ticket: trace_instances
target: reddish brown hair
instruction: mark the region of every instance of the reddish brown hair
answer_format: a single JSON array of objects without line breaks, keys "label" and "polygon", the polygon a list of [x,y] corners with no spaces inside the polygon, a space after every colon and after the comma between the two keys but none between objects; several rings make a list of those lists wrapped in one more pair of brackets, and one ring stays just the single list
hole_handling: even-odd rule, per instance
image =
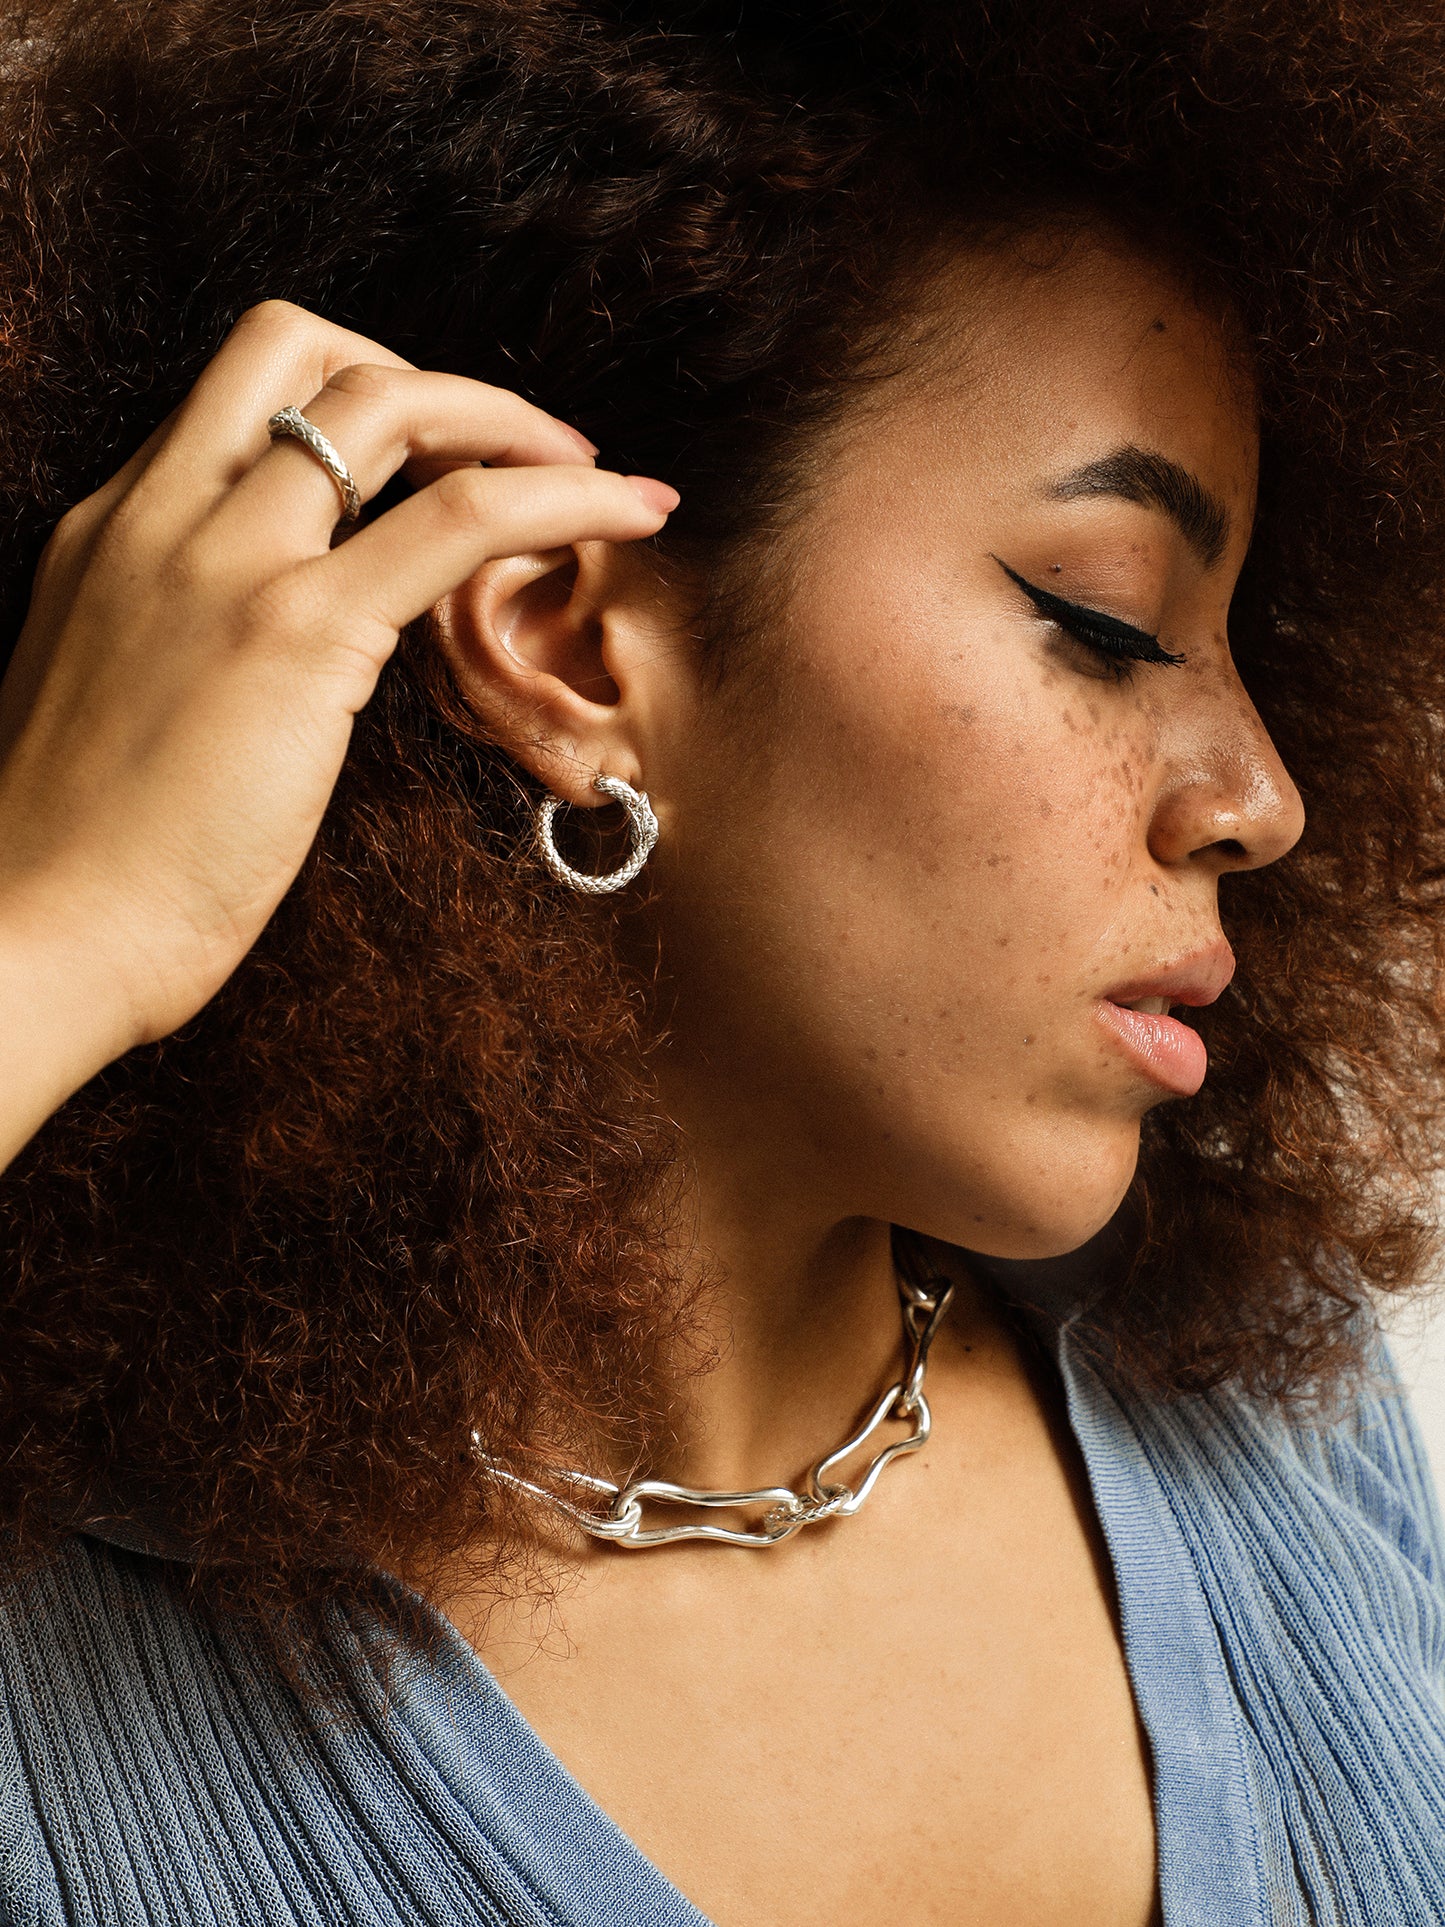
[{"label": "reddish brown hair", "polygon": [[[1233,1379],[1278,1394],[1345,1367],[1361,1295],[1416,1281],[1427,1254],[1423,1200],[1440,1113],[1442,562],[1445,557],[1445,22],[1389,0],[842,6],[648,5],[626,0],[116,0],[12,12],[0,120],[0,613],[12,637],[46,530],[170,409],[245,304],[285,295],[433,366],[514,385],[594,436],[609,463],[673,479],[685,503],[663,545],[707,573],[718,637],[742,620],[743,559],[774,523],[810,425],[837,403],[889,279],[923,233],[1080,198],[1185,257],[1232,302],[1254,347],[1265,414],[1262,514],[1233,621],[1240,669],[1305,794],[1311,829],[1289,863],[1231,881],[1224,909],[1242,963],[1234,989],[1203,1019],[1215,1068],[1202,1097],[1150,1116],[1141,1171],[1139,1252],[1099,1303],[1094,1328],[1122,1371],[1159,1392]],[[482,1511],[468,1433],[519,1451],[542,1431],[604,1429],[639,1452],[662,1421],[657,1352],[680,1313],[659,1230],[673,1151],[637,1070],[647,1005],[613,958],[605,913],[544,886],[523,848],[525,787],[447,691],[421,625],[382,681],[311,860],[253,956],[186,1031],[111,1068],[54,1119],[4,1181],[0,1221],[7,1287],[0,1325],[0,1516],[32,1543],[140,1493],[244,1599],[296,1600],[356,1555],[402,1564],[475,1533]]]}]

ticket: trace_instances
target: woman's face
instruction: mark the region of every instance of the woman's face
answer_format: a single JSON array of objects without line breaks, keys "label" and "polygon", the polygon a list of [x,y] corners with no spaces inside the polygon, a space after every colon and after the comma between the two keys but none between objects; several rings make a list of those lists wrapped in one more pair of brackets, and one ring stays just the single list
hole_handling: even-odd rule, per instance
[{"label": "woman's face", "polygon": [[[968,262],[939,294],[944,331],[911,374],[861,400],[823,448],[773,631],[715,691],[696,681],[659,706],[641,772],[662,819],[653,920],[675,1002],[663,1091],[701,1151],[725,1151],[745,1190],[815,1202],[826,1217],[877,1216],[997,1256],[1045,1256],[1078,1246],[1111,1216],[1131,1180],[1143,1112],[1190,1096],[1204,1076],[1203,1045],[1160,1009],[1208,1003],[1227,986],[1233,963],[1218,920],[1220,876],[1283,856],[1302,831],[1301,803],[1235,673],[1225,635],[1229,602],[1250,537],[1257,465],[1253,400],[1220,329],[1164,271],[1110,241],[1078,241],[1045,269],[996,259]],[[1122,660],[1107,644],[1150,655],[1149,636],[1176,661]],[[1107,619],[1091,628],[1048,596]]]}]

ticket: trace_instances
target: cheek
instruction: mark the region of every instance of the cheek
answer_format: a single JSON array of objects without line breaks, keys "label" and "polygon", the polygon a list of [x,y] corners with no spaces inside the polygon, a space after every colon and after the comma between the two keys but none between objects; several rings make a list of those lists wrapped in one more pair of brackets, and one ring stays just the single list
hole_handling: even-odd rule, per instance
[{"label": "cheek", "polygon": [[778,1159],[814,1157],[848,1211],[895,1218],[1011,1256],[1070,1248],[1108,1218],[1132,1174],[1140,1106],[1133,1084],[1120,1094],[1101,1076],[1092,1001],[1118,977],[1118,944],[1143,887],[1150,724],[1131,697],[1046,662],[1014,636],[922,647],[844,649],[837,630],[828,649],[794,656],[767,698],[730,704],[697,739],[707,743],[665,864],[663,944],[680,997],[675,1036],[700,1038],[699,1056],[726,1068],[731,1099],[749,1106],[749,1131],[768,1137]]},{"label": "cheek", "polygon": [[971,644],[816,660],[787,712],[810,719],[790,748],[791,794],[780,804],[797,851],[832,877],[830,896],[856,941],[871,926],[890,956],[898,941],[923,946],[916,963],[958,980],[966,970],[1003,978],[1003,994],[1051,985],[1055,970],[1081,966],[1106,934],[1133,863],[1144,848],[1144,774],[1149,762],[1148,723],[1110,684],[1096,684],[1020,649],[1014,637]]}]

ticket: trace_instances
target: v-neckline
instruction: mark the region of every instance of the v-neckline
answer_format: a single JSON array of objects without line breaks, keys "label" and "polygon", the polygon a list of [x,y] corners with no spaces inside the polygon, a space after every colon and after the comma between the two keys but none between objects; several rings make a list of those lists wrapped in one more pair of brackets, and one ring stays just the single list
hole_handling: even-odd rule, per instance
[{"label": "v-neckline", "polygon": [[664,1927],[709,1927],[713,1925],[591,1796],[515,1705],[479,1654],[439,1609],[409,1592],[408,1596],[439,1622],[437,1664],[426,1669],[402,1665],[388,1695],[391,1714],[398,1716],[451,1797],[461,1804],[489,1845],[502,1853],[533,1897],[537,1920],[551,1927]]},{"label": "v-neckline", "polygon": [[[1160,1895],[1166,1924],[1207,1916],[1213,1927],[1265,1927],[1270,1918],[1238,1701],[1199,1572],[1138,1426],[1071,1342],[1075,1318],[1014,1302],[1015,1309],[1045,1314],[1033,1327],[1062,1379],[1070,1428],[1081,1452],[1119,1598],[1126,1663],[1137,1710],[1154,1754],[1153,1793]],[[507,1904],[531,1927],[710,1927],[710,1922],[582,1786],[515,1705],[479,1654],[439,1609],[393,1578],[388,1581],[438,1623],[433,1664],[398,1661],[370,1714],[392,1744],[409,1735],[410,1772],[462,1855],[481,1873],[509,1869]],[[163,1549],[118,1520],[90,1528],[90,1535],[137,1551]]]},{"label": "v-neckline", "polygon": [[[1126,1662],[1138,1715],[1150,1740],[1160,1902],[1165,1923],[1196,1919],[1206,1899],[1212,1927],[1267,1927],[1265,1884],[1237,1699],[1194,1560],[1131,1419],[1072,1344],[1073,1316],[1036,1328],[1063,1382],[1069,1423],[1084,1462],[1119,1597]],[[459,1693],[450,1705],[456,1724],[441,1716],[434,1678],[423,1693],[398,1694],[397,1705],[436,1766],[456,1770],[458,1736],[482,1749],[485,1771],[460,1774],[453,1791],[470,1803],[477,1823],[523,1872],[548,1909],[538,1917],[560,1927],[603,1927],[625,1918],[631,1927],[711,1927],[706,1917],[585,1790],[519,1710],[478,1653],[438,1608],[426,1607],[439,1618]]]}]

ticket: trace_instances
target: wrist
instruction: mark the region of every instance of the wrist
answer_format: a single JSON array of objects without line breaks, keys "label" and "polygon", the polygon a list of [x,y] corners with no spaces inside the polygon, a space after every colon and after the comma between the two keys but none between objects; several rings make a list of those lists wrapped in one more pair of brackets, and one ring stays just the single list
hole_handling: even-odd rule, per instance
[{"label": "wrist", "polygon": [[47,913],[41,905],[12,898],[0,902],[0,1165],[8,1161],[68,1097],[137,1042],[132,1001],[124,989],[121,974],[100,949],[59,915]]}]

